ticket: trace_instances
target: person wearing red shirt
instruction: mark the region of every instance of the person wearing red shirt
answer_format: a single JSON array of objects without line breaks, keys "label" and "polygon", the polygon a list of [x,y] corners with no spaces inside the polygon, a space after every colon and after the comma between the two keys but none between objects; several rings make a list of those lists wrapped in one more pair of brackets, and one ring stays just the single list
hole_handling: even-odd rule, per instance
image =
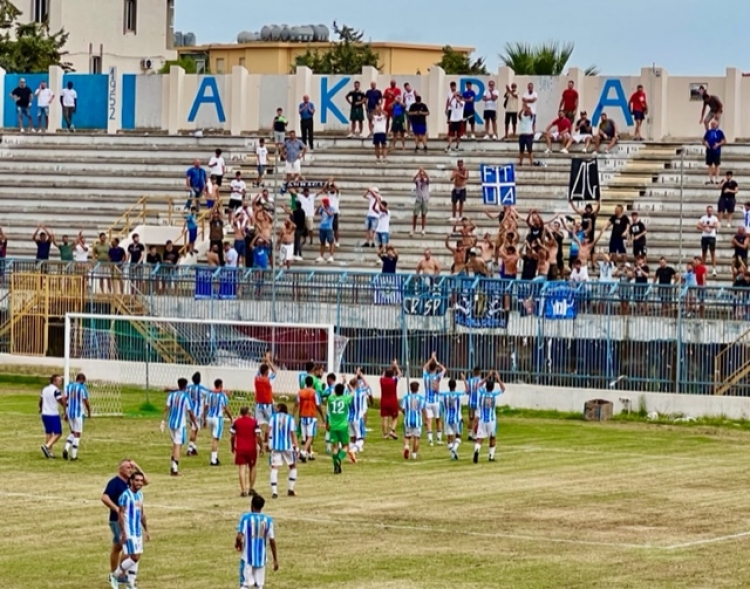
[{"label": "person wearing red shirt", "polygon": [[255,393],[255,407],[254,416],[264,435],[273,412],[273,397],[272,382],[276,375],[276,370],[272,361],[272,357],[270,352],[266,352],[254,381]]},{"label": "person wearing red shirt", "polygon": [[261,443],[260,429],[256,420],[249,415],[249,408],[245,406],[240,409],[240,416],[233,423],[231,429],[231,438],[230,443],[232,452],[235,456],[235,463],[238,467],[241,493],[242,497],[255,494],[254,485],[256,478],[256,466],[258,454],[263,455],[263,447]]},{"label": "person wearing red shirt", "polygon": [[699,304],[699,312],[702,318],[704,311],[704,304],[707,292],[707,279],[708,271],[707,267],[703,262],[700,256],[695,256],[693,260],[693,265],[697,286],[697,297]]},{"label": "person wearing red shirt", "polygon": [[561,153],[568,153],[568,148],[573,140],[571,134],[572,125],[570,121],[565,115],[562,109],[558,113],[558,118],[548,125],[545,131],[545,138],[547,145],[546,154],[551,153],[551,144],[553,141],[562,143]]},{"label": "person wearing red shirt", "polygon": [[633,116],[635,123],[635,129],[633,139],[640,141],[644,140],[641,134],[641,127],[646,115],[648,111],[647,99],[642,85],[638,85],[636,90],[631,96],[628,103],[630,112]]},{"label": "person wearing red shirt", "polygon": [[387,368],[380,379],[380,388],[381,392],[380,405],[380,410],[382,434],[384,439],[399,439],[395,432],[398,419],[399,409],[397,389],[398,385],[398,381],[402,375],[398,362],[394,359],[391,367]]},{"label": "person wearing red shirt", "polygon": [[563,112],[565,117],[569,120],[572,126],[575,119],[576,113],[578,112],[579,96],[578,92],[574,88],[574,81],[569,81],[566,89],[562,93],[562,94],[558,109]]},{"label": "person wearing red shirt", "polygon": [[401,89],[397,87],[397,84],[395,80],[390,80],[390,86],[383,91],[384,106],[384,110],[387,116],[387,124],[386,133],[388,133],[390,129],[390,122],[392,118],[393,110],[393,106],[396,100],[396,97],[401,96]]}]

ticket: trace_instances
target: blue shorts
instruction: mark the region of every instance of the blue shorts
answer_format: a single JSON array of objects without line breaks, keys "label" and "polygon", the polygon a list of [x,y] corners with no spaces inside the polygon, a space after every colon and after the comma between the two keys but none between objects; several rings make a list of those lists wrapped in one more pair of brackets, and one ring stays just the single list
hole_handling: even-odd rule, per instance
[{"label": "blue shorts", "polygon": [[121,529],[117,521],[109,521],[109,527],[112,533],[112,544],[119,545],[121,541]]},{"label": "blue shorts", "polygon": [[42,419],[45,431],[46,434],[53,435],[58,435],[62,434],[62,426],[61,419],[59,415],[42,415]]},{"label": "blue shorts", "polygon": [[263,176],[265,172],[265,165],[259,165],[258,164],[257,169],[258,176]]},{"label": "blue shorts", "polygon": [[413,134],[419,136],[426,135],[426,124],[418,124],[412,123],[411,127],[412,127]]},{"label": "blue shorts", "polygon": [[378,218],[369,216],[367,218],[366,216],[365,226],[367,231],[375,231],[376,228],[378,223]]},{"label": "blue shorts", "polygon": [[378,232],[376,233],[377,241],[378,245],[383,246],[384,246],[388,245],[389,241],[389,233],[383,232]]},{"label": "blue shorts", "polygon": [[633,111],[633,116],[634,120],[638,121],[642,121],[646,118],[645,117],[644,113],[641,111]]},{"label": "blue shorts", "polygon": [[321,245],[325,245],[326,243],[330,244],[334,244],[334,234],[333,229],[319,229],[319,240]]},{"label": "blue shorts", "polygon": [[611,237],[609,244],[609,254],[626,254],[625,242],[623,238]]},{"label": "blue shorts", "polygon": [[49,116],[49,107],[38,107],[38,116],[42,116],[47,117]]},{"label": "blue shorts", "polygon": [[198,230],[197,226],[196,228],[189,228],[188,231],[188,242],[191,243],[195,243],[197,239]]},{"label": "blue shorts", "polygon": [[244,257],[246,253],[246,245],[244,239],[235,239],[234,242],[234,248],[239,256],[240,256]]},{"label": "blue shorts", "polygon": [[378,146],[383,146],[387,145],[387,137],[385,133],[375,133],[373,136],[373,145]]}]

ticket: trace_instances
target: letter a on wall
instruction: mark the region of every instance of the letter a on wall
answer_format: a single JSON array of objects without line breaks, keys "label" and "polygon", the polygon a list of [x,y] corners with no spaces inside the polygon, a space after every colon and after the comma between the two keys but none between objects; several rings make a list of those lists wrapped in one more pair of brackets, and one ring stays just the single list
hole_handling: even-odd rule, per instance
[{"label": "letter a on wall", "polygon": [[[604,83],[596,108],[592,116],[592,124],[597,125],[602,112],[605,108],[613,108],[621,110],[627,126],[633,126],[633,118],[628,107],[628,101],[621,83],[620,79],[607,79]],[[614,96],[609,95],[614,92]]]},{"label": "letter a on wall", "polygon": [[213,77],[207,76],[202,79],[191,108],[188,118],[188,122],[193,123],[197,116],[199,110],[202,105],[214,105],[219,123],[226,123],[225,113],[215,76]]}]

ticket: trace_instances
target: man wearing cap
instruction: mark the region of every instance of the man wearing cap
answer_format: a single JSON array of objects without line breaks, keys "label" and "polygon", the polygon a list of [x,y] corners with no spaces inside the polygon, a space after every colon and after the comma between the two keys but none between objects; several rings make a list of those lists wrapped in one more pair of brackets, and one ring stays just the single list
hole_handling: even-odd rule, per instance
[{"label": "man wearing cap", "polygon": [[14,89],[11,93],[11,99],[15,102],[19,128],[22,133],[24,132],[24,117],[28,120],[28,127],[33,130],[33,122],[30,110],[30,105],[32,97],[32,90],[27,86],[24,78],[20,78],[19,82],[19,86]]}]

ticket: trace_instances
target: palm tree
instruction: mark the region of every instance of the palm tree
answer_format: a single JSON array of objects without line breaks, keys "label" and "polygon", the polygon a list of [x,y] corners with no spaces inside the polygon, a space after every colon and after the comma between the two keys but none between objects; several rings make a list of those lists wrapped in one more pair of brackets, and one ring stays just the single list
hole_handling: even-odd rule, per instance
[{"label": "palm tree", "polygon": [[[507,42],[504,48],[505,53],[498,56],[504,65],[514,70],[515,74],[522,75],[558,76],[562,74],[573,53],[574,43],[570,42],[562,43],[558,41],[550,41],[535,45],[523,42]],[[598,75],[598,68],[592,65],[585,69],[585,75],[589,76]]]}]

